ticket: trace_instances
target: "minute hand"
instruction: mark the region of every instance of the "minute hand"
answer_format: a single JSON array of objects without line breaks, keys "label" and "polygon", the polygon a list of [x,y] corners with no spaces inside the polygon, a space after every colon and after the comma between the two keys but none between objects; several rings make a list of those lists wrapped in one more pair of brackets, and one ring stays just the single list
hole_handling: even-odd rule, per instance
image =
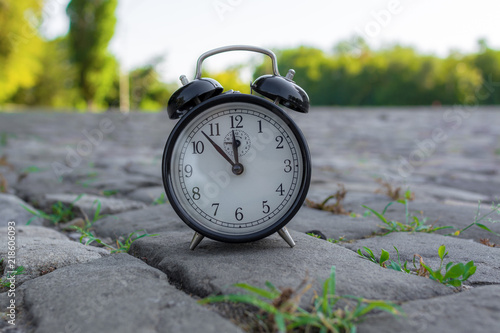
[{"label": "minute hand", "polygon": [[239,164],[239,159],[238,148],[236,139],[234,129],[232,132],[232,146],[235,162],[237,164]]},{"label": "minute hand", "polygon": [[220,146],[217,145],[207,134],[202,131],[201,132],[214,147],[218,153],[219,152],[231,165],[232,166],[236,165]]}]

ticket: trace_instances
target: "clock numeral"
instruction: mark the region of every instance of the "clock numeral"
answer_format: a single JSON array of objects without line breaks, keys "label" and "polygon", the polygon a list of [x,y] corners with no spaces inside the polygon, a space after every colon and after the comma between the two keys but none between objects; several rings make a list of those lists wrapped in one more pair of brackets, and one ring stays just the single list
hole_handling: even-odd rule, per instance
[{"label": "clock numeral", "polygon": [[237,221],[241,221],[244,217],[243,213],[240,211],[242,211],[242,207],[238,207],[235,212],[235,217]]},{"label": "clock numeral", "polygon": [[218,209],[219,207],[219,203],[213,203],[212,206],[213,208],[215,205],[215,210],[213,215],[216,216],[217,214]]},{"label": "clock numeral", "polygon": [[267,204],[268,201],[266,200],[267,201],[263,201],[262,204],[263,209],[263,213],[266,214],[270,212],[270,206],[268,205]]},{"label": "clock numeral", "polygon": [[276,142],[278,143],[276,149],[281,149],[285,148],[283,146],[283,136],[277,136],[275,139]]},{"label": "clock numeral", "polygon": [[192,142],[193,148],[193,154],[202,154],[204,151],[204,143],[201,141],[194,141]]},{"label": "clock numeral", "polygon": [[[238,115],[234,116],[230,116],[231,122],[231,129],[238,128],[243,128],[243,125],[242,127],[241,123],[243,119],[243,117],[241,115]],[[235,125],[236,122],[236,127]]]},{"label": "clock numeral", "polygon": [[284,171],[285,173],[289,173],[292,170],[291,161],[292,160],[286,159],[284,161],[285,166]]},{"label": "clock numeral", "polygon": [[185,177],[187,177],[188,178],[192,176],[193,170],[192,166],[188,164],[184,166]]},{"label": "clock numeral", "polygon": [[[219,125],[219,123],[211,124],[213,123],[209,124],[210,128],[210,136],[220,136]],[[215,134],[213,133],[215,132]],[[214,130],[215,128],[215,131]]]},{"label": "clock numeral", "polygon": [[262,122],[260,119],[258,122],[259,125],[259,129],[258,133],[263,133],[262,128]]},{"label": "clock numeral", "polygon": [[281,183],[278,188],[277,188],[275,192],[279,193],[280,196],[283,196],[285,191],[283,188],[283,184]]},{"label": "clock numeral", "polygon": [[201,197],[201,195],[199,191],[200,191],[199,187],[194,187],[192,190],[193,195],[192,196],[194,200],[199,200]]}]

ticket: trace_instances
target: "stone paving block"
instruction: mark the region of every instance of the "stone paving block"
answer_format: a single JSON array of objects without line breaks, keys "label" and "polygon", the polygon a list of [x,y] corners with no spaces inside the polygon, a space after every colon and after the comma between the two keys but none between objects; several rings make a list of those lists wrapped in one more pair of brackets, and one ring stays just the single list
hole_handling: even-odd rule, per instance
[{"label": "stone paving block", "polygon": [[122,194],[127,194],[139,188],[144,187],[155,186],[161,184],[161,171],[158,171],[160,179],[139,174],[131,174],[124,171],[103,171],[99,170],[97,176],[91,179],[81,178],[80,182],[85,183],[87,187],[102,190],[115,190]]},{"label": "stone paving block", "polygon": [[[36,210],[32,206],[27,203],[16,196],[11,194],[0,193],[0,226],[7,226],[8,222],[12,221],[16,222],[16,225],[22,225],[26,224],[30,220],[35,216],[22,207],[23,205],[27,207],[32,210]],[[43,219],[36,217],[29,223],[32,225],[43,225]]]},{"label": "stone paving block", "polygon": [[99,190],[86,187],[79,183],[67,181],[60,181],[55,173],[51,170],[47,170],[41,172],[31,173],[25,178],[11,186],[15,189],[18,196],[32,203],[37,203],[43,201],[44,197],[47,193],[75,193],[79,194],[83,193],[92,194],[98,194]]},{"label": "stone paving block", "polygon": [[[24,266],[25,269],[23,274],[16,276],[19,284],[65,266],[92,261],[109,255],[109,252],[103,249],[92,246],[86,246],[77,242],[69,240],[68,237],[52,229],[39,226],[16,226],[16,266]],[[3,227],[0,232],[0,258],[6,258],[8,250],[7,243],[7,228]],[[5,266],[7,262],[2,263]]]},{"label": "stone paving block", "polygon": [[323,233],[328,238],[339,239],[337,238],[343,237],[347,240],[358,239],[369,236],[373,233],[381,230],[378,226],[380,224],[376,218],[370,217],[352,217],[345,215],[340,215],[325,211],[323,211],[306,207],[302,207],[294,218],[289,223],[287,226],[290,229],[303,232],[308,232],[313,230],[317,230]]},{"label": "stone paving block", "polygon": [[150,187],[143,187],[135,190],[127,195],[129,199],[143,202],[147,204],[147,205],[151,205],[155,200],[163,196],[165,200],[167,200],[164,188],[163,186],[152,186]]},{"label": "stone paving block", "polygon": [[[354,252],[340,246],[299,233],[290,231],[297,245],[291,249],[279,236],[275,235],[253,243],[231,244],[204,239],[193,252],[188,248],[193,232],[168,232],[156,237],[144,238],[133,243],[129,253],[139,258],[143,258],[149,264],[165,272],[171,281],[187,292],[203,297],[210,294],[242,292],[231,286],[235,283],[242,282],[264,287],[265,281],[269,281],[277,286],[286,287],[298,287],[307,274],[315,280],[313,290],[322,291],[322,281],[329,277],[331,266],[336,266],[338,294],[349,294],[368,298],[401,301],[433,297],[452,293],[452,289],[427,279],[382,268],[362,259]],[[309,306],[313,294],[311,289],[302,299],[302,306]]]},{"label": "stone paving block", "polygon": [[435,269],[439,268],[440,260],[438,253],[438,247],[444,244],[449,255],[445,258],[444,264],[450,261],[457,263],[466,263],[473,260],[477,268],[476,273],[467,280],[474,284],[483,284],[500,283],[500,248],[489,247],[479,243],[465,240],[449,236],[444,236],[436,234],[418,233],[409,233],[395,232],[388,235],[358,240],[352,243],[345,243],[341,245],[354,251],[365,246],[371,249],[378,258],[383,248],[388,251],[391,259],[397,261],[397,254],[393,247],[394,246],[398,249],[401,259],[409,262],[408,267],[413,267],[412,262],[414,254],[418,254],[422,256],[426,264]]},{"label": "stone paving block", "polygon": [[141,209],[147,207],[144,203],[126,199],[122,199],[84,194],[79,200],[75,201],[79,196],[75,194],[45,194],[43,205],[48,207],[57,202],[61,202],[65,204],[69,204],[73,203],[74,208],[79,208],[87,214],[89,218],[93,218],[97,206],[96,201],[100,201],[101,205],[100,215],[111,214],[115,214],[132,210]]},{"label": "stone paving block", "polygon": [[[422,201],[415,200],[409,202],[409,210],[410,216],[417,216],[421,221],[424,216],[428,218],[426,224],[438,226],[452,226],[457,229],[445,229],[437,231],[438,234],[448,234],[465,227],[472,223],[477,210],[477,205],[469,204],[461,206],[436,202]],[[460,238],[469,239],[473,239],[478,242],[482,238],[488,238],[493,242],[500,243],[500,237],[486,231],[476,226],[473,226],[459,235]],[[406,222],[405,211],[404,205],[399,203],[394,203],[388,208],[385,216],[389,220],[395,220],[401,222]],[[375,201],[365,205],[381,213],[386,205],[390,202],[390,200],[385,202]],[[500,223],[492,223],[485,221],[480,222],[486,225],[495,232],[500,234]],[[482,204],[480,212],[482,216],[490,212],[490,204]],[[496,220],[500,220],[500,215],[494,213],[490,216]],[[352,201],[346,204],[346,207],[358,206]]]},{"label": "stone paving block", "polygon": [[131,174],[137,174],[147,176],[148,178],[156,180],[158,184],[162,184],[161,162],[161,158],[160,160],[156,160],[137,162],[132,162],[125,166],[126,171]]},{"label": "stone paving block", "polygon": [[59,269],[53,272],[25,283],[17,291],[21,306],[24,324],[33,325],[32,330],[37,333],[70,332],[110,332],[137,333],[170,332],[174,333],[195,332],[220,333],[218,332],[241,333],[240,329],[224,318],[202,306],[197,304],[195,300],[168,283],[166,275],[160,271],[127,254],[117,254],[88,263],[76,265]]},{"label": "stone paving block", "polygon": [[488,199],[493,200],[500,197],[500,180],[493,175],[484,175],[480,178],[476,177],[472,178],[467,176],[468,175],[454,173],[453,175],[449,176],[441,177],[436,180],[436,183],[440,185],[440,187],[449,187],[451,188],[465,190],[488,196]]},{"label": "stone paving block", "polygon": [[94,223],[94,229],[97,234],[102,237],[109,237],[115,239],[121,236],[126,236],[135,231],[139,230],[143,230],[148,233],[168,232],[172,231],[191,230],[177,215],[169,203],[160,205],[153,206],[143,209],[130,211],[106,217]]},{"label": "stone paving block", "polygon": [[358,326],[358,332],[363,333],[395,332],[415,333],[436,332],[445,333],[468,332],[479,332],[498,333],[500,325],[500,285],[477,287],[471,290],[455,294],[428,299],[411,301],[402,305],[402,309],[406,313],[406,317],[394,318],[391,314],[384,313],[367,317],[365,321]]}]

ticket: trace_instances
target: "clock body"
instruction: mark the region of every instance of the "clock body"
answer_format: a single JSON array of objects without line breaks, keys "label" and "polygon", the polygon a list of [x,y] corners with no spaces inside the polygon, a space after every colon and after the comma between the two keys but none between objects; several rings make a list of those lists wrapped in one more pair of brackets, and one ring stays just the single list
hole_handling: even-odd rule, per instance
[{"label": "clock body", "polygon": [[182,220],[200,235],[224,242],[247,242],[260,239],[280,230],[290,221],[303,204],[309,187],[311,175],[310,153],[304,136],[293,120],[278,106],[261,97],[237,93],[225,93],[201,102],[183,115],[172,131],[167,141],[163,155],[162,172],[164,185],[169,202]]}]

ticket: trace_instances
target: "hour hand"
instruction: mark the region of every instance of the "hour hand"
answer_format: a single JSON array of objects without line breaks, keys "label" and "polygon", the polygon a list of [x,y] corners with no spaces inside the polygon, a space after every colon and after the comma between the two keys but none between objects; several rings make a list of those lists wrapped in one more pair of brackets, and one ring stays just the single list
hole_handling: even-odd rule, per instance
[{"label": "hour hand", "polygon": [[232,166],[236,165],[220,146],[217,145],[207,134],[202,131],[201,132],[214,147],[218,153],[220,153],[231,165]]}]

